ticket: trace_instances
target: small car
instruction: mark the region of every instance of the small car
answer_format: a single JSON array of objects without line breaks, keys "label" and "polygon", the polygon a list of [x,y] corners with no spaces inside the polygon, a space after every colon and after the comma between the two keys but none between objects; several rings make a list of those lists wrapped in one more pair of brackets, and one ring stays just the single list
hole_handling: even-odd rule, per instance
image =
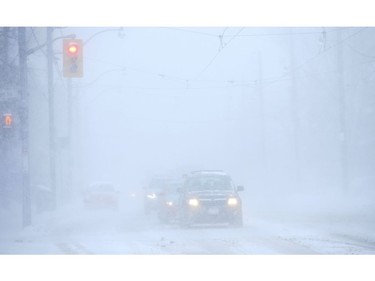
[{"label": "small car", "polygon": [[235,186],[230,176],[223,171],[206,171],[195,171],[186,176],[183,187],[180,192],[179,205],[179,219],[181,226],[186,227],[196,224],[218,224],[225,223],[235,227],[240,227],[243,225],[242,202],[238,192],[244,190],[243,186]]}]

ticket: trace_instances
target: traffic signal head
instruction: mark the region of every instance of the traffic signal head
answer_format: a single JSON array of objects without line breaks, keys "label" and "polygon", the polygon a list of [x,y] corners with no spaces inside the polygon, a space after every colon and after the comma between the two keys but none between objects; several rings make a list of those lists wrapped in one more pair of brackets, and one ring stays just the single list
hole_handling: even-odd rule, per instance
[{"label": "traffic signal head", "polygon": [[11,113],[6,113],[4,114],[3,115],[3,128],[12,128],[13,126],[13,117]]},{"label": "traffic signal head", "polygon": [[83,57],[82,40],[76,39],[64,39],[63,42],[63,73],[64,77],[83,77]]}]

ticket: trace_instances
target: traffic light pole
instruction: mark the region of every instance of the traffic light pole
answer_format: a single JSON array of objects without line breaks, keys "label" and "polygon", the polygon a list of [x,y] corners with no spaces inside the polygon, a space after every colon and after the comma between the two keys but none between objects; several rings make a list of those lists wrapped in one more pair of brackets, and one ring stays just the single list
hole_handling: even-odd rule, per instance
[{"label": "traffic light pole", "polygon": [[19,56],[20,82],[20,102],[19,111],[21,130],[22,161],[22,223],[23,227],[30,226],[32,221],[31,206],[31,191],[30,184],[29,161],[29,137],[28,102],[27,79],[27,57],[26,38],[26,34],[25,27],[19,27],[18,30]]},{"label": "traffic light pole", "polygon": [[72,132],[72,115],[73,113],[72,108],[73,104],[72,99],[72,78],[67,78],[67,85],[68,95],[67,99],[68,105],[68,142],[69,146],[68,153],[68,164],[67,171],[68,185],[69,191],[68,189],[69,201],[71,195],[73,184],[73,163],[72,152],[73,144],[72,146],[73,141]]},{"label": "traffic light pole", "polygon": [[344,57],[342,44],[342,31],[340,28],[337,33],[337,55],[338,77],[338,81],[339,109],[340,134],[339,138],[340,144],[340,153],[341,175],[341,184],[343,193],[347,193],[349,190],[349,180],[348,157],[348,145],[347,134],[348,134],[346,118],[347,105],[346,104],[346,96],[344,82]]},{"label": "traffic light pole", "polygon": [[49,141],[50,179],[50,186],[52,194],[52,209],[55,210],[56,206],[56,200],[57,196],[56,191],[56,159],[55,126],[54,99],[53,76],[53,41],[52,39],[53,27],[47,27],[47,64],[48,86],[48,91],[49,113]]},{"label": "traffic light pole", "polygon": [[20,126],[22,165],[22,226],[25,227],[32,225],[31,191],[30,181],[29,148],[29,101],[27,77],[27,62],[28,56],[41,49],[47,45],[48,88],[49,100],[50,134],[50,159],[51,187],[53,194],[53,208],[56,204],[56,193],[55,150],[55,138],[54,115],[53,74],[53,54],[52,45],[55,40],[66,38],[75,38],[74,34],[59,37],[52,39],[53,28],[47,28],[47,42],[32,49],[27,49],[26,36],[26,27],[18,27],[19,66],[20,75],[19,84],[19,112]]}]

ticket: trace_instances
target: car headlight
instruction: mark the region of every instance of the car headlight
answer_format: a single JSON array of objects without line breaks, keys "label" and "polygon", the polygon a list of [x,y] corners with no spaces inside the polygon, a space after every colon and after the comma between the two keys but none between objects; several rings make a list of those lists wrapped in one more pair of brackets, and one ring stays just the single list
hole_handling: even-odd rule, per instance
[{"label": "car headlight", "polygon": [[196,207],[200,204],[199,203],[198,199],[194,198],[190,198],[188,202],[189,206]]},{"label": "car headlight", "polygon": [[152,199],[156,199],[156,194],[154,193],[150,194],[147,194],[147,198]]},{"label": "car headlight", "polygon": [[230,206],[237,206],[239,202],[238,203],[238,199],[234,197],[232,197],[228,199],[227,204]]},{"label": "car headlight", "polygon": [[167,200],[166,205],[172,207],[174,205],[173,202],[174,201],[168,201]]}]

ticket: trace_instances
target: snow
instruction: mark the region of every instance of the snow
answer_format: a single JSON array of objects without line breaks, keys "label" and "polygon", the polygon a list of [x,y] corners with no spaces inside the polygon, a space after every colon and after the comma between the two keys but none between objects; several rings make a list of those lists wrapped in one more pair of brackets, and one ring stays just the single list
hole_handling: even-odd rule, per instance
[{"label": "snow", "polygon": [[[32,227],[21,229],[9,221],[10,212],[1,212],[0,254],[127,254],[158,255],[171,254],[175,255],[204,254],[254,255],[263,254],[333,254],[337,255],[344,254],[375,254],[375,226],[374,213],[368,213],[369,207],[363,205],[355,207],[346,204],[347,209],[343,212],[340,207],[324,209],[324,204],[320,203],[318,212],[312,208],[308,208],[305,199],[303,208],[289,205],[289,209],[278,206],[273,202],[268,210],[255,205],[245,209],[244,228],[232,228],[225,225],[198,225],[188,229],[182,228],[177,224],[161,224],[155,214],[144,215],[140,201],[121,206],[120,210],[84,209],[80,202],[61,208],[55,213],[47,213],[36,215]],[[268,205],[263,202],[262,206]]]},{"label": "snow", "polygon": [[[0,61],[0,77],[15,79],[0,79],[1,114],[11,109],[15,117],[22,124],[18,99],[20,65],[25,63],[19,53],[19,31],[27,31],[28,47],[38,51],[28,55],[27,89],[20,89],[28,95],[29,122],[24,130],[0,131],[0,255],[46,255],[69,256],[73,255],[186,256],[316,256],[371,256],[375,254],[375,130],[375,101],[373,93],[373,52],[375,28],[357,27],[300,27],[235,27],[177,28],[130,27],[122,29],[126,36],[120,36],[107,27],[69,27],[53,29],[54,73],[46,71],[51,58],[44,51],[46,32],[45,27],[1,28],[0,45],[4,47],[4,60]],[[245,189],[240,195],[243,203],[244,225],[241,229],[224,225],[198,225],[184,229],[176,223],[162,224],[156,214],[144,215],[142,196],[149,180],[157,174],[179,179],[193,171],[213,171],[217,174],[229,173],[234,182]],[[85,74],[83,78],[68,80],[61,76],[63,51],[57,41],[71,32],[84,41]],[[112,182],[121,198],[119,209],[83,208],[83,192],[90,182]],[[31,183],[32,226],[22,228],[22,204],[26,179]],[[21,147],[22,131],[28,131],[27,147]],[[52,88],[55,99],[46,96]],[[30,168],[28,178],[23,172],[26,167]],[[363,272],[359,271],[355,277],[359,280]],[[274,267],[264,267],[267,273]],[[57,185],[51,184],[54,175]],[[58,209],[52,210],[55,200]]]}]

